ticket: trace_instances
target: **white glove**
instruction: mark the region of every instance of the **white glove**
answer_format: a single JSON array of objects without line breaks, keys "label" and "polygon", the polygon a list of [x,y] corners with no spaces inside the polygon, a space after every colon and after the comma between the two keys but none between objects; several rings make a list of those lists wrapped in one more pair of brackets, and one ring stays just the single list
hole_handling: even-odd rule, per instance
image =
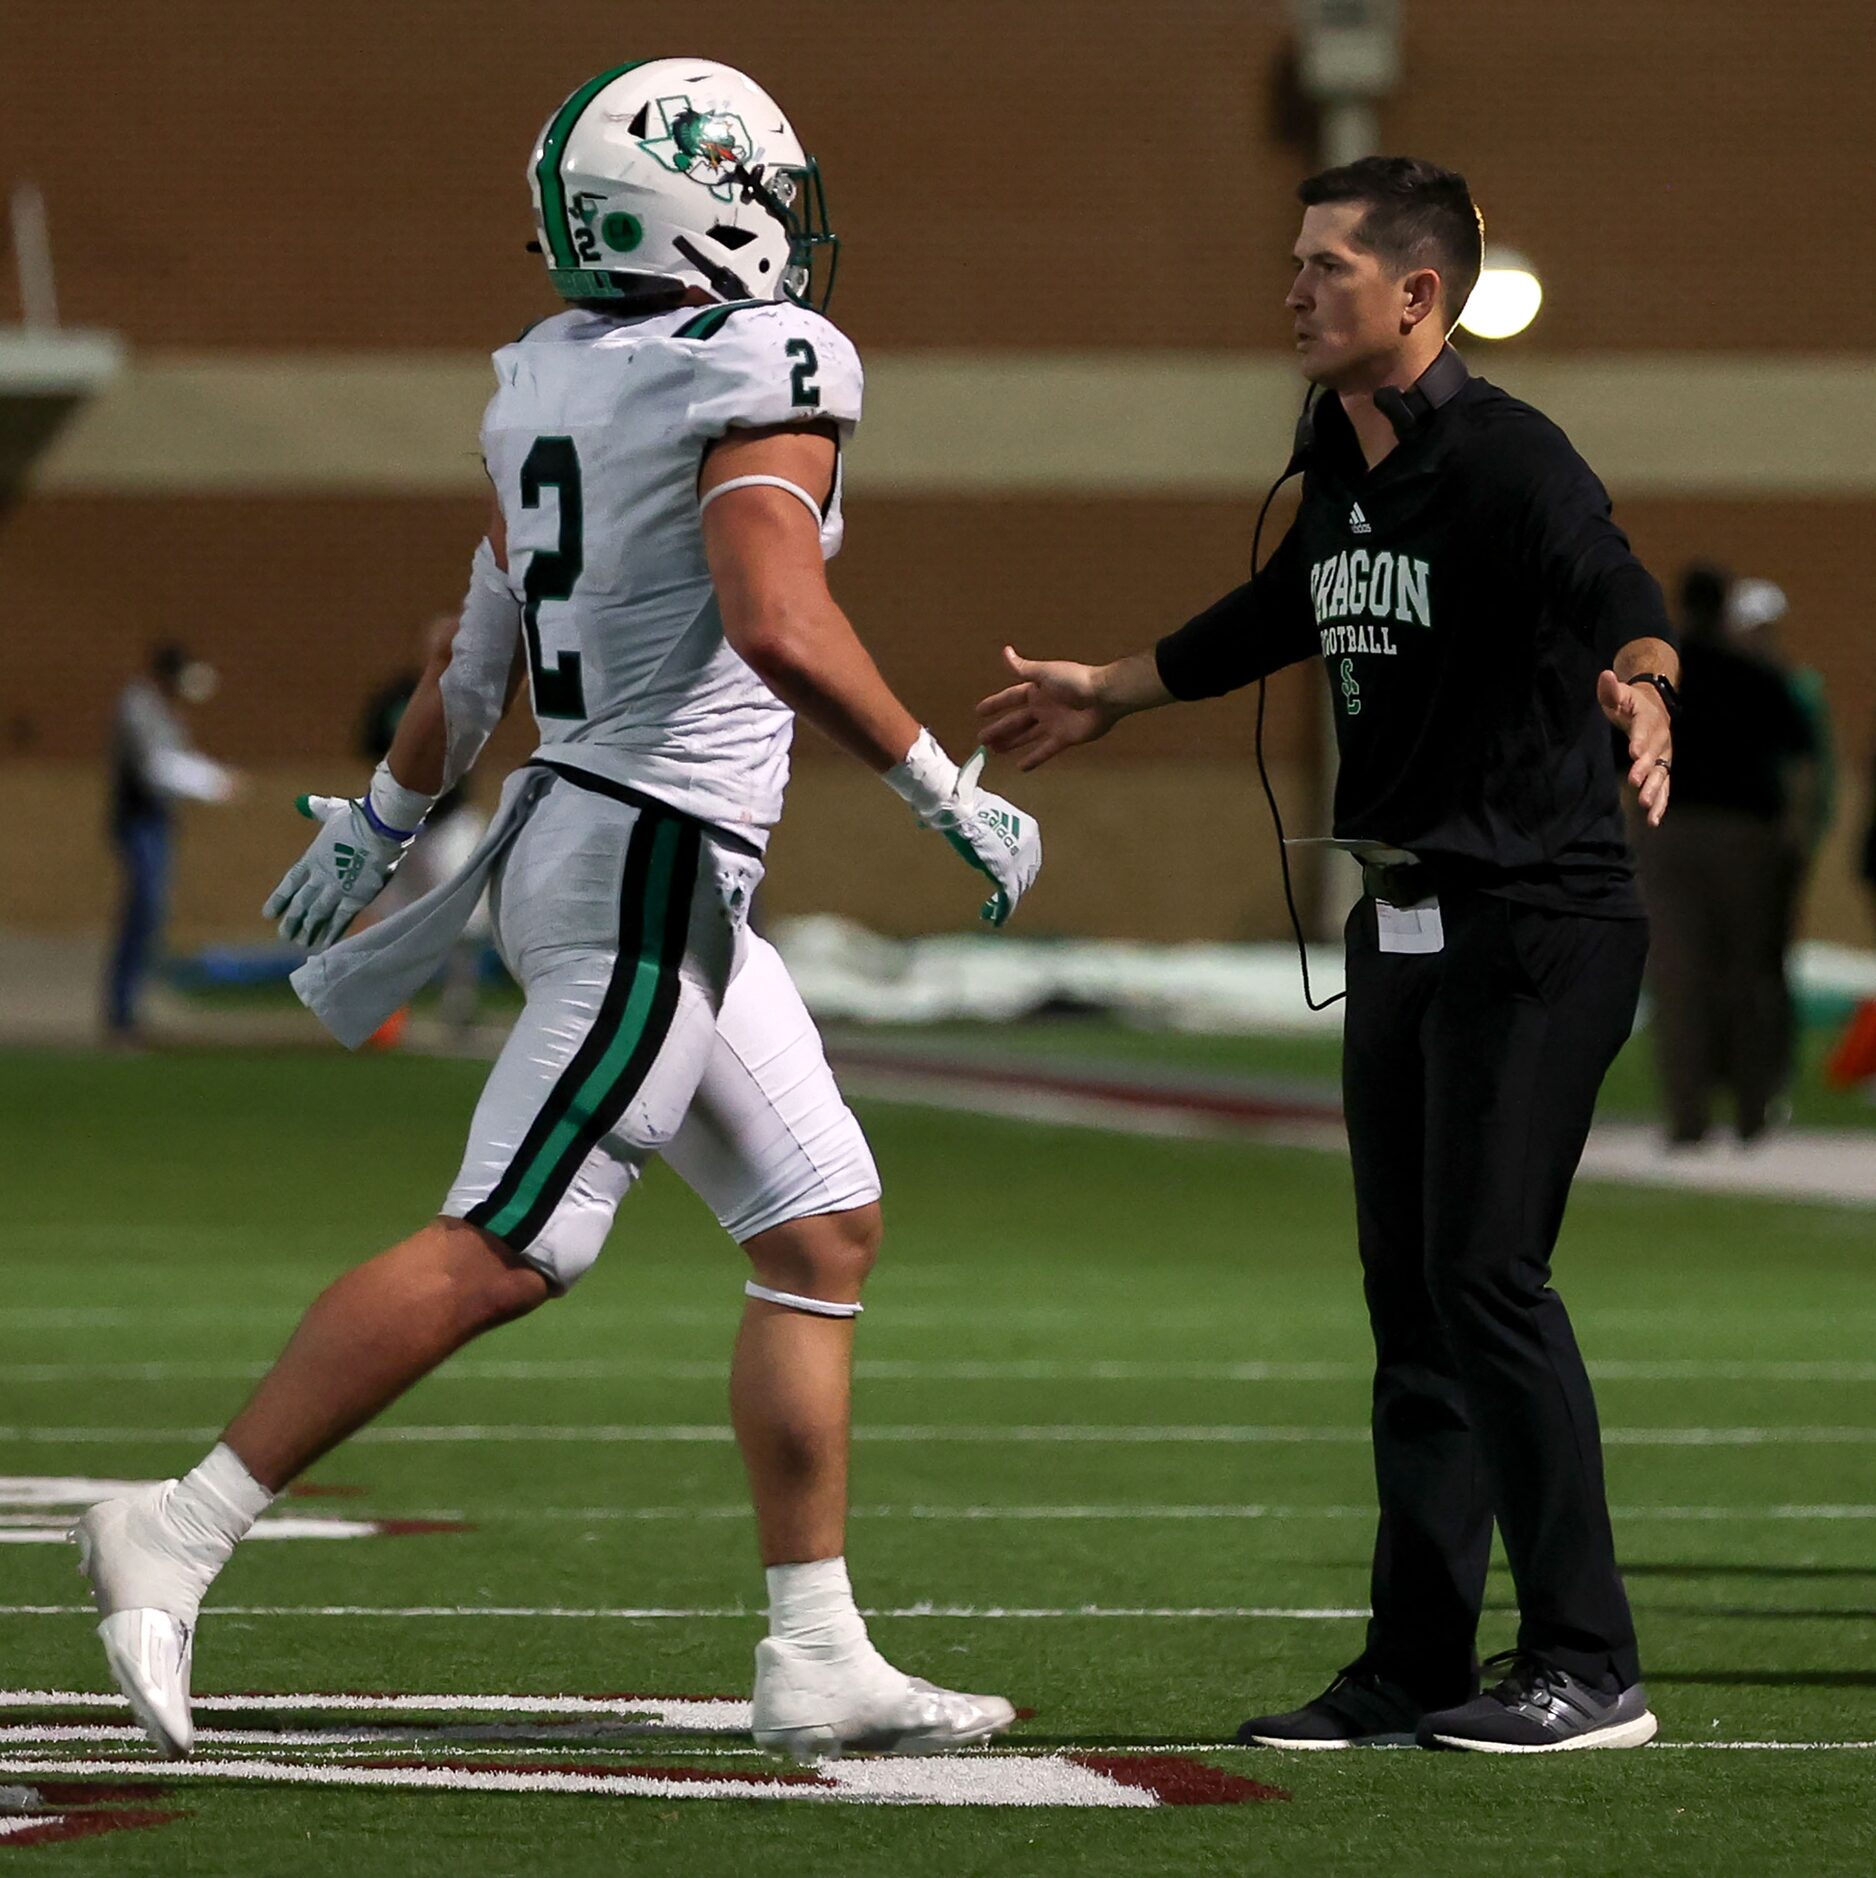
[{"label": "white glove", "polygon": [[942,834],[966,861],[991,879],[996,889],[981,909],[981,918],[1001,928],[1038,875],[1042,858],[1040,831],[1036,821],[1007,800],[978,786],[987,753],[980,748],[960,772],[928,730],[923,730],[903,761],[885,774],[883,779],[912,806],[922,823]]},{"label": "white glove", "polygon": [[[301,814],[324,824],[300,860],[290,867],[263,907],[264,917],[278,920],[281,937],[317,953],[338,939],[357,915],[380,894],[415,839],[417,826],[432,800],[394,784],[383,765],[364,798],[301,795],[295,803]],[[383,811],[389,806],[412,823],[406,828],[390,824]]]}]

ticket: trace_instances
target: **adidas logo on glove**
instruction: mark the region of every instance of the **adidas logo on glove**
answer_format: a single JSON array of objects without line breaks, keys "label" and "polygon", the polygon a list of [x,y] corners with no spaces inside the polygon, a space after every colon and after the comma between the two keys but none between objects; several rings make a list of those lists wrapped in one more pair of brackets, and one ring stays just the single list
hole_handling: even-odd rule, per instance
[{"label": "adidas logo on glove", "polygon": [[1014,852],[1019,846],[1022,828],[1021,817],[1011,812],[985,808],[978,811],[975,819],[996,834],[1008,849]]}]

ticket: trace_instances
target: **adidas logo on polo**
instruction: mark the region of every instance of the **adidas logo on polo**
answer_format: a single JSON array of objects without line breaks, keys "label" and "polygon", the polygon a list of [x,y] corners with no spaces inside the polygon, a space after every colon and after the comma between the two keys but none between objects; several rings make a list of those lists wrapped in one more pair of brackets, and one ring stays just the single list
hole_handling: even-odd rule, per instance
[{"label": "adidas logo on polo", "polygon": [[1371,526],[1365,517],[1358,502],[1352,505],[1348,519],[1348,526],[1351,532],[1357,535],[1369,535],[1372,531]]}]

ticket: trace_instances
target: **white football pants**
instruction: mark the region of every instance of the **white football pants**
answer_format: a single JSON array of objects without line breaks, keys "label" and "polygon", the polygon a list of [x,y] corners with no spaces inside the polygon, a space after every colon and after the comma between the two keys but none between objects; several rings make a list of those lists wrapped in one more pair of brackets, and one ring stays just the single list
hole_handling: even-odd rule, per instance
[{"label": "white football pants", "polygon": [[550,788],[503,861],[490,894],[496,943],[527,1001],[478,1101],[465,1160],[441,1211],[485,1227],[564,1291],[597,1259],[619,1204],[649,1159],[661,1154],[740,1243],[793,1218],[854,1208],[879,1198],[878,1174],[862,1131],[839,1093],[812,1020],[774,947],[747,929],[747,909],[764,867],[753,850],[649,799],[610,795],[560,778]]}]

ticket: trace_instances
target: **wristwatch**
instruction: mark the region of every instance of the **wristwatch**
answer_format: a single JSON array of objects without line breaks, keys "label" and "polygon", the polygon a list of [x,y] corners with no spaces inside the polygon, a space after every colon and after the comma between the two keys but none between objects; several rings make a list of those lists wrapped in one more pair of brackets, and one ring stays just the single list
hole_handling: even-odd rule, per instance
[{"label": "wristwatch", "polygon": [[1679,694],[1669,679],[1658,673],[1637,673],[1622,681],[1631,685],[1649,685],[1658,692],[1672,722],[1678,715],[1681,707]]}]

